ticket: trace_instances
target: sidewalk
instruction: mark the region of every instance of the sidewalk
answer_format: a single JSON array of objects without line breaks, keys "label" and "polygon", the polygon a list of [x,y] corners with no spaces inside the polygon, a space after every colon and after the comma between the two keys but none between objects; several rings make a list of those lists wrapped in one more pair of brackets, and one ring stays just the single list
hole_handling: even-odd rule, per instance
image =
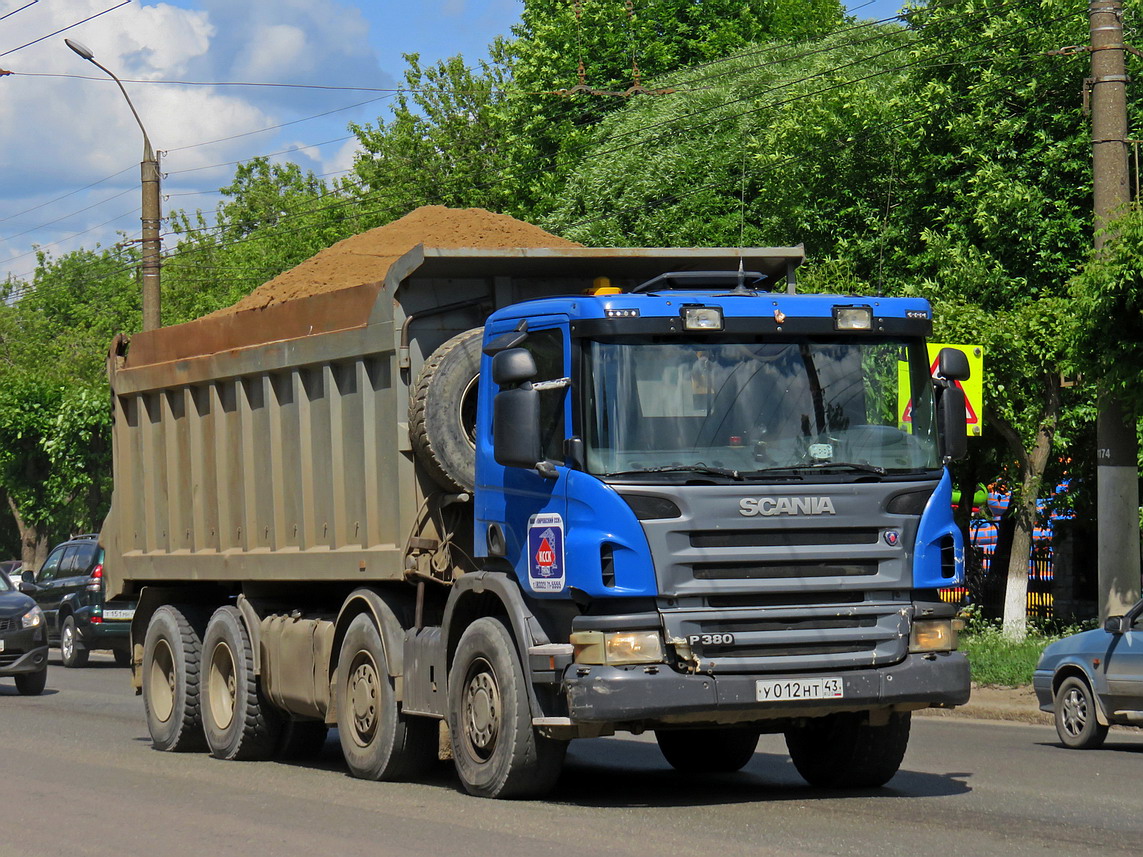
[{"label": "sidewalk", "polygon": [[973,683],[970,701],[965,705],[952,709],[926,709],[915,713],[923,716],[952,717],[1012,721],[1026,723],[1053,725],[1053,715],[1039,710],[1035,694],[1030,686],[1012,688],[977,685]]}]

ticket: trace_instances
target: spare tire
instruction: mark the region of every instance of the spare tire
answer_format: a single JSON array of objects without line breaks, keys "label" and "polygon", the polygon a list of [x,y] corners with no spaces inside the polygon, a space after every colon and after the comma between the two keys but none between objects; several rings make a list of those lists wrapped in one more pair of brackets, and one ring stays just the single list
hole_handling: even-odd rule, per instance
[{"label": "spare tire", "polygon": [[477,395],[483,328],[474,328],[451,338],[433,352],[420,371],[410,398],[409,427],[413,449],[427,472],[444,489],[454,491],[471,491],[475,484],[475,442]]}]

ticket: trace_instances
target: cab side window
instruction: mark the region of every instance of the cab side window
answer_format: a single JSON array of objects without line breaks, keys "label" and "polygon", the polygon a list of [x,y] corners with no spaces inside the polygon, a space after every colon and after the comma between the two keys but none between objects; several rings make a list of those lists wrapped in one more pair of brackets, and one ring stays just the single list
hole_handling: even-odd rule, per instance
[{"label": "cab side window", "polygon": [[[540,415],[541,445],[545,458],[560,462],[564,461],[564,404],[567,393],[566,386],[540,391]],[[563,334],[558,328],[531,332],[522,346],[534,356],[538,372],[534,382],[559,380],[567,376],[565,371]]]},{"label": "cab side window", "polygon": [[36,584],[43,584],[55,579],[59,571],[65,548],[61,547],[53,551],[49,556],[37,574],[36,579]]}]

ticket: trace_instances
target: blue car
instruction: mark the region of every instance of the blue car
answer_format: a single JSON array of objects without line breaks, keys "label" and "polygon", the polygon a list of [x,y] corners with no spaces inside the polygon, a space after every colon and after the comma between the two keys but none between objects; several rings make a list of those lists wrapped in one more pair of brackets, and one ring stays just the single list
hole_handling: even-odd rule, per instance
[{"label": "blue car", "polygon": [[1102,744],[1111,725],[1143,726],[1143,599],[1124,615],[1109,617],[1102,628],[1073,635],[1048,645],[1042,654],[1033,676],[1033,684],[1041,710],[1053,713],[1059,738],[1066,747],[1077,749],[1093,749]]}]

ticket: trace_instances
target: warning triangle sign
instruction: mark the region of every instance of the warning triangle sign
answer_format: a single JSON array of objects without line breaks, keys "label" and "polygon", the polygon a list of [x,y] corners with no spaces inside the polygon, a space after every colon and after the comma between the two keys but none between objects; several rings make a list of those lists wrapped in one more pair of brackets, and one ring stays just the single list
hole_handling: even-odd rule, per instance
[{"label": "warning triangle sign", "polygon": [[[953,384],[965,394],[966,420],[966,424],[969,425],[979,424],[979,417],[972,405],[971,400],[967,394],[960,380],[956,380]],[[913,404],[911,398],[905,406],[900,422],[907,423],[912,423],[912,412]],[[930,373],[935,374],[938,367],[938,361],[934,360],[930,368]]]}]

